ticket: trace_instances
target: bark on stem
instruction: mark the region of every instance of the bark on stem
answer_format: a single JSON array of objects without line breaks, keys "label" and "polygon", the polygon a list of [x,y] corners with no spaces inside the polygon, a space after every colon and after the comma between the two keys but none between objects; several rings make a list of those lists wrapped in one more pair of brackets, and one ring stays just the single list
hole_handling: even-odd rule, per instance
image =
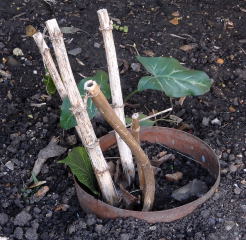
[{"label": "bark on stem", "polygon": [[[106,9],[102,9],[97,11],[99,19],[100,25],[100,29],[102,33],[104,42],[107,61],[108,67],[109,78],[111,91],[112,101],[112,105],[114,110],[116,114],[125,126],[125,120],[124,107],[121,87],[120,78],[117,60],[115,47],[114,42],[112,31],[113,28],[112,23],[109,18],[108,13]],[[131,183],[135,176],[135,172],[133,160],[131,152],[129,148],[116,132],[116,137],[122,164],[125,173],[129,184]]]},{"label": "bark on stem", "polygon": [[95,81],[90,80],[85,83],[84,87],[89,93],[94,103],[105,119],[114,129],[131,149],[143,171],[144,178],[146,184],[144,188],[144,200],[143,211],[147,211],[151,209],[154,201],[155,189],[155,182],[153,169],[147,156],[141,148],[138,143],[131,134],[126,128],[122,122],[117,116],[101,91],[99,87]]},{"label": "bark on stem", "polygon": [[112,205],[115,205],[118,201],[117,193],[115,188],[106,162],[103,155],[87,112],[86,107],[81,97],[76,84],[71,68],[68,58],[62,34],[55,19],[47,20],[46,24],[54,49],[60,72],[63,82],[65,88],[72,107],[72,111],[74,115],[77,122],[77,126],[76,129],[80,138],[81,138],[83,144],[86,148],[90,157],[99,186],[106,201]]},{"label": "bark on stem", "polygon": [[[140,145],[140,139],[139,135],[140,131],[139,116],[139,114],[138,113],[134,113],[132,116],[132,125],[131,130],[132,128],[132,134],[133,136]],[[141,167],[137,161],[138,178],[139,176],[140,189],[143,190],[144,188],[145,183],[144,181],[144,177]]]}]

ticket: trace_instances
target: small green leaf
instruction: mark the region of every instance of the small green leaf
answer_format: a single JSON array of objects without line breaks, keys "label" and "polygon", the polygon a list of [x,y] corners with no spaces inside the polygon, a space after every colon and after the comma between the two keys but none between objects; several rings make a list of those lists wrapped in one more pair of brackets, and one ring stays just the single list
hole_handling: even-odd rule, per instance
[{"label": "small green leaf", "polygon": [[52,95],[56,93],[56,88],[54,83],[49,73],[47,71],[43,79],[43,81],[46,87],[46,92],[50,95]]},{"label": "small green leaf", "polygon": [[69,152],[67,157],[64,159],[59,161],[59,163],[63,163],[67,165],[68,165],[72,172],[77,178],[80,182],[90,189],[93,193],[98,195],[98,191],[96,189],[96,180],[90,160],[88,155],[84,147],[75,147]]},{"label": "small green leaf", "polygon": [[128,26],[124,26],[123,32],[126,33],[128,33]]},{"label": "small green leaf", "polygon": [[[141,121],[139,122],[140,126],[153,126],[155,123],[155,121],[148,119],[147,120]],[[132,119],[128,117],[125,118],[126,122],[127,125],[132,123]],[[140,121],[143,117],[144,118],[148,116],[142,113],[140,113],[139,115],[139,119]]]},{"label": "small green leaf", "polygon": [[70,109],[71,107],[70,101],[69,100],[67,96],[63,101],[63,102],[61,106],[60,124],[60,125],[63,129],[67,130],[71,128],[76,126],[77,124],[76,120],[72,113]]},{"label": "small green leaf", "polygon": [[207,74],[203,71],[191,70],[182,66],[179,61],[173,58],[163,57],[144,57],[138,56],[137,58],[139,62],[143,64],[147,71],[153,75],[141,78],[138,84],[138,90],[140,91],[148,89],[159,90],[165,92],[166,96],[173,97],[194,96],[201,95],[209,91],[212,83]]},{"label": "small green leaf", "polygon": [[[97,83],[100,87],[102,91],[108,100],[111,96],[110,87],[108,81],[108,76],[106,72],[102,71],[97,71],[96,75],[81,80],[78,85],[78,88],[82,97],[84,97],[86,93],[85,94],[84,87],[84,83],[89,80],[93,80],[97,82]],[[61,108],[60,122],[60,126],[66,130],[75,127],[77,124],[76,120],[72,113],[70,109],[71,105],[68,98],[64,98]],[[91,99],[92,98],[88,98],[87,105],[87,109],[90,119],[91,119],[96,115],[97,111],[97,110]]]}]

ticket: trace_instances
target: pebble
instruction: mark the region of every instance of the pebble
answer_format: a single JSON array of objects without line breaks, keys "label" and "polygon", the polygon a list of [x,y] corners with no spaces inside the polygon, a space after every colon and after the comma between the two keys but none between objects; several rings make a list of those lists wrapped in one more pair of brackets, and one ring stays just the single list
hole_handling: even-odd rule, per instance
[{"label": "pebble", "polygon": [[14,231],[14,237],[20,240],[23,239],[23,229],[19,227],[17,227]]},{"label": "pebble", "polygon": [[25,226],[32,218],[32,216],[28,213],[25,211],[23,211],[18,214],[16,216],[14,220],[14,225],[21,226]]},{"label": "pebble", "polygon": [[14,164],[10,161],[8,161],[5,165],[8,169],[13,171],[14,169]]},{"label": "pebble", "polygon": [[237,167],[233,164],[232,163],[229,167],[230,172],[236,172],[237,171]]},{"label": "pebble", "polygon": [[201,211],[201,216],[204,218],[206,218],[210,215],[210,211],[206,209],[206,210]]},{"label": "pebble", "polygon": [[26,239],[29,240],[37,240],[38,239],[38,235],[35,228],[28,228],[25,234]]},{"label": "pebble", "polygon": [[238,195],[240,194],[242,190],[238,187],[235,187],[234,189],[234,193]]},{"label": "pebble", "polygon": [[209,126],[209,123],[210,119],[206,117],[203,117],[202,121],[202,125],[205,126]]},{"label": "pebble", "polygon": [[154,231],[158,228],[155,226],[151,226],[148,228],[152,231]]},{"label": "pebble", "polygon": [[217,118],[213,119],[211,122],[211,124],[216,125],[222,126],[221,125],[221,121]]},{"label": "pebble", "polygon": [[101,232],[103,228],[103,225],[99,224],[98,223],[95,227],[95,231],[98,233],[102,233]]},{"label": "pebble", "polygon": [[96,42],[94,44],[95,49],[96,48],[100,48],[101,46],[102,45]]},{"label": "pebble", "polygon": [[246,205],[241,205],[240,208],[242,209],[243,213],[246,213]]},{"label": "pebble", "polygon": [[9,219],[8,215],[4,213],[0,213],[0,225],[2,225],[2,226],[6,224],[7,223]]},{"label": "pebble", "polygon": [[86,221],[87,225],[89,225],[90,226],[95,224],[96,222],[96,216],[92,214],[88,214],[87,216],[87,220]]},{"label": "pebble", "polygon": [[136,72],[139,72],[141,67],[142,66],[138,63],[132,63],[131,66],[132,70]]},{"label": "pebble", "polygon": [[5,46],[5,44],[1,42],[0,43],[0,49],[3,49]]},{"label": "pebble", "polygon": [[75,56],[81,53],[82,51],[82,49],[80,48],[77,48],[73,49],[69,51],[68,50],[68,54]]},{"label": "pebble", "polygon": [[225,227],[226,231],[229,231],[234,227],[235,223],[236,222],[230,221],[226,221],[225,223]]},{"label": "pebble", "polygon": [[179,201],[187,200],[188,199],[192,196],[195,196],[199,197],[205,193],[207,192],[208,188],[205,182],[195,179],[194,180],[182,187],[174,191],[171,196],[175,199]]},{"label": "pebble", "polygon": [[228,160],[230,161],[234,161],[236,158],[234,154],[229,154]]},{"label": "pebble", "polygon": [[129,234],[125,233],[120,235],[120,240],[129,240],[130,238]]}]

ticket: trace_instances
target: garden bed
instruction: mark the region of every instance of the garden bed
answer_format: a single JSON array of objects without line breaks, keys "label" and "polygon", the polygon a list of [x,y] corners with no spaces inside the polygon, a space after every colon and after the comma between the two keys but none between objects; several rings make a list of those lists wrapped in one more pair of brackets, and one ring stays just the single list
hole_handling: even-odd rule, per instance
[{"label": "garden bed", "polygon": [[[2,60],[0,70],[10,74],[10,78],[0,76],[0,123],[0,235],[13,239],[72,239],[189,239],[245,239],[246,208],[245,204],[246,192],[245,151],[246,133],[246,86],[245,51],[246,35],[244,30],[246,5],[244,1],[173,1],[171,5],[168,1],[75,1],[60,1],[54,6],[41,1],[2,0],[0,4],[0,55]],[[162,120],[158,121],[157,125],[184,129],[205,141],[214,149],[219,156],[222,168],[221,184],[214,196],[191,215],[173,223],[151,225],[139,220],[131,219],[101,220],[92,215],[86,215],[80,208],[75,195],[72,178],[66,168],[55,159],[50,159],[44,166],[38,179],[47,181],[49,190],[43,198],[34,197],[35,190],[25,189],[39,151],[48,144],[52,136],[59,137],[61,145],[68,148],[79,144],[79,138],[72,142],[68,137],[75,134],[74,130],[64,131],[59,127],[60,99],[58,95],[48,97],[41,79],[44,73],[42,60],[33,39],[25,36],[25,26],[30,24],[42,31],[46,20],[56,18],[61,27],[75,27],[82,30],[72,34],[64,34],[68,51],[78,48],[82,51],[77,55],[68,55],[76,78],[79,82],[81,75],[90,76],[96,69],[107,70],[102,39],[98,29],[97,9],[106,7],[111,17],[118,18],[123,26],[128,26],[128,33],[114,30],[114,34],[117,53],[122,72],[121,78],[124,96],[129,95],[136,88],[139,78],[144,75],[144,69],[131,68],[131,63],[137,63],[134,42],[140,55],[173,56],[190,68],[203,70],[215,81],[211,91],[202,97],[187,97],[182,106],[175,99],[171,100],[159,92],[149,90],[135,95],[127,101],[126,111],[129,116],[134,112],[149,114],[153,111],[160,111],[173,105],[174,109],[171,114],[182,118],[182,122],[178,125],[167,116],[161,116]],[[107,133],[111,128],[97,117],[93,123],[98,137]],[[178,10],[181,18],[176,26],[170,22]],[[13,56],[12,51],[17,47],[23,51],[24,56]],[[179,47],[193,44],[195,47],[189,51],[183,51]],[[83,67],[76,58],[83,62]]]}]

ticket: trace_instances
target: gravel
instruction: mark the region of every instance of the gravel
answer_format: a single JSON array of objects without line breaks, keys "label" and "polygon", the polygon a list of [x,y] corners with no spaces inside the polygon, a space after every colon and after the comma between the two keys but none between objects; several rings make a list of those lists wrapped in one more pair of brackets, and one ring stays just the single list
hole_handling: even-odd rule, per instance
[{"label": "gravel", "polygon": [[28,213],[26,211],[22,211],[17,215],[16,216],[14,220],[14,225],[19,226],[25,226],[32,218],[32,216]]},{"label": "gravel", "polygon": [[8,215],[4,213],[0,213],[0,225],[2,225],[2,226],[7,223],[9,219]]}]

